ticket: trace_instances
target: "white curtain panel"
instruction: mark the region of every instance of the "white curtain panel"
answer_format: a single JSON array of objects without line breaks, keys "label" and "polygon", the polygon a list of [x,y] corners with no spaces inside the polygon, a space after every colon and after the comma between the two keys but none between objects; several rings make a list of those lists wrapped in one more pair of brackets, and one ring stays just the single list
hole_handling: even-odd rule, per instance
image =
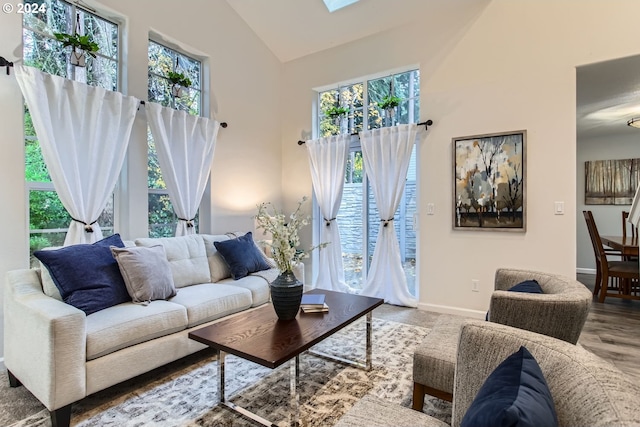
[{"label": "white curtain panel", "polygon": [[320,249],[319,256],[319,273],[315,284],[315,288],[346,292],[350,292],[345,280],[342,253],[342,249],[338,224],[336,219],[341,203],[345,178],[346,162],[349,150],[350,135],[338,135],[319,139],[306,141],[305,145],[308,152],[313,188],[323,219],[321,227],[320,238],[320,243],[330,243],[325,247]]},{"label": "white curtain panel", "polygon": [[146,107],[147,117],[156,148],[161,169],[173,207],[179,219],[175,233],[176,237],[195,233],[193,222],[206,187],[212,164],[218,131],[220,126],[219,122],[203,117],[191,115],[185,112],[161,106],[160,104],[147,102]]},{"label": "white curtain panel", "polygon": [[640,186],[638,186],[630,209],[629,214],[627,221],[631,223],[637,227],[640,227]]},{"label": "white curtain panel", "polygon": [[91,243],[102,239],[103,235],[97,220],[113,191],[123,164],[139,101],[135,98],[45,73],[31,67],[15,65],[16,77],[30,111],[39,143],[55,189],[62,203],[73,219],[66,236],[64,244]]},{"label": "white curtain panel", "polygon": [[401,261],[398,239],[395,230],[393,217],[403,195],[408,168],[417,132],[417,125],[407,124],[360,132],[360,137],[364,164],[380,215],[379,232],[366,282],[361,295],[383,298],[387,303],[410,307],[417,307],[417,300],[409,293],[406,278]]}]

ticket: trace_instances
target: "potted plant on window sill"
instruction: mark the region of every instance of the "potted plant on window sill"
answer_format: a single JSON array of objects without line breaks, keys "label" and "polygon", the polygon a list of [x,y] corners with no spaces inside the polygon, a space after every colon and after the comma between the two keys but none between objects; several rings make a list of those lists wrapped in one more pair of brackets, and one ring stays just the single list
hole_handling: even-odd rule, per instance
[{"label": "potted plant on window sill", "polygon": [[191,80],[182,73],[169,71],[167,75],[167,78],[171,84],[172,96],[177,97],[181,97],[183,94],[183,89],[186,89],[190,87],[192,83]]},{"label": "potted plant on window sill", "polygon": [[80,67],[85,67],[86,63],[86,56],[87,54],[96,59],[95,51],[96,53],[99,49],[99,45],[90,39],[88,35],[71,34],[61,33],[53,33],[57,40],[61,41],[64,47],[71,46],[71,51],[69,60],[72,65]]}]

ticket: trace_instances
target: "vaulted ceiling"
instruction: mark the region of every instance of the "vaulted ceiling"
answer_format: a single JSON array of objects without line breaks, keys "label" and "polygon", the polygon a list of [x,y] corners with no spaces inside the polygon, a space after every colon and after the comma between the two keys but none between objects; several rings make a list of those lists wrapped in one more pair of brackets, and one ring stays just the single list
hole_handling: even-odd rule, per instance
[{"label": "vaulted ceiling", "polygon": [[[330,14],[322,0],[225,0],[229,4],[282,63],[418,21],[427,23],[434,17],[450,26],[466,26],[470,15],[479,15],[492,0],[361,0]],[[577,71],[577,139],[636,133],[640,139],[640,130],[625,125],[631,117],[640,117],[640,56],[579,67]]]},{"label": "vaulted ceiling", "polygon": [[[335,12],[330,13],[322,0],[225,0],[280,60],[286,62],[314,53],[404,25],[429,18],[436,17],[450,21],[452,25],[465,25],[469,15],[461,12],[463,8],[481,10],[492,0],[361,0]],[[460,17],[456,23],[456,16]]]}]

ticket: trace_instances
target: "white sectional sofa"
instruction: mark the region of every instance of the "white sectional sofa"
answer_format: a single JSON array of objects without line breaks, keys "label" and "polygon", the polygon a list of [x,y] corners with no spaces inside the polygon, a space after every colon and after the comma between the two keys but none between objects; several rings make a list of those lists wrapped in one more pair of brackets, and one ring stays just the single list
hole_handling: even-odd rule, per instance
[{"label": "white sectional sofa", "polygon": [[[194,328],[202,327],[223,317],[267,303],[270,298],[268,283],[277,276],[279,270],[273,269],[258,272],[237,280],[231,278],[225,263],[217,252],[213,242],[231,239],[233,235],[192,235],[179,237],[135,240],[135,246],[150,246],[160,244],[164,247],[178,294],[167,300],[155,300],[147,304],[123,303],[89,314],[63,302],[46,269],[28,269],[11,271],[7,274],[4,294],[5,362],[12,386],[23,385],[49,409],[53,426],[69,426],[72,403],[94,393],[200,350],[206,346],[189,339],[187,334]],[[303,281],[304,273],[301,263],[296,274]]]}]

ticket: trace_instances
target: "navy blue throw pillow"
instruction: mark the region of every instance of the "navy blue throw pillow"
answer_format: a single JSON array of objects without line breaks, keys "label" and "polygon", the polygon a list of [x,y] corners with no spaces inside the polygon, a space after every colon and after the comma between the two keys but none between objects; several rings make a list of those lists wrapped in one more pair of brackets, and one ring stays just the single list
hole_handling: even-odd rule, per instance
[{"label": "navy blue throw pillow", "polygon": [[252,236],[252,232],[248,232],[243,236],[229,240],[213,242],[218,252],[229,267],[233,279],[237,280],[255,272],[270,269],[259,249],[254,242]]},{"label": "navy blue throw pillow", "polygon": [[517,292],[534,293],[543,293],[542,289],[539,284],[536,280],[528,280],[517,284],[507,290],[510,291]]},{"label": "navy blue throw pillow", "polygon": [[505,427],[509,426],[526,427],[550,427],[559,425],[551,394],[537,361],[525,347],[521,346],[519,350],[508,357],[488,376],[462,420],[461,427]]},{"label": "navy blue throw pillow", "polygon": [[34,256],[41,261],[48,270],[65,303],[69,304],[83,311],[88,315],[98,311],[124,302],[131,301],[117,263],[111,253],[110,246],[125,247],[118,233],[91,244],[81,244],[73,245],[54,250],[42,250],[34,252]]}]

